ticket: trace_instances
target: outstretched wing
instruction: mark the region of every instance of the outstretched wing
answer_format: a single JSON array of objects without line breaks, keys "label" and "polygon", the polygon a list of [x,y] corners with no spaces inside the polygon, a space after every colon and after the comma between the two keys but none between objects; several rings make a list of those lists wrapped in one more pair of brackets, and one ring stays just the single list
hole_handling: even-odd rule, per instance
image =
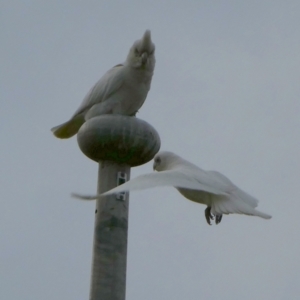
[{"label": "outstretched wing", "polygon": [[103,195],[88,196],[73,194],[74,197],[86,200],[91,200],[99,198],[101,196],[103,196],[126,191],[142,190],[162,186],[170,186],[182,188],[195,190],[199,190],[219,195],[223,193],[218,189],[212,186],[207,185],[202,183],[190,176],[180,171],[176,170],[166,170],[168,171],[155,172],[141,175],[125,183],[102,194]]}]

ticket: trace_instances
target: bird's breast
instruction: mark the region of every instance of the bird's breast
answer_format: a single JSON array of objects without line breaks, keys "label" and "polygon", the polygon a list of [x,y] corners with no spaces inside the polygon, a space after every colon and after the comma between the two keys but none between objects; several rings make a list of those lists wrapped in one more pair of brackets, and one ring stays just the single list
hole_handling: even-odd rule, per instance
[{"label": "bird's breast", "polygon": [[211,200],[212,194],[210,194],[210,193],[198,190],[187,189],[183,188],[177,188],[178,191],[186,198],[192,201],[210,206],[211,204]]}]

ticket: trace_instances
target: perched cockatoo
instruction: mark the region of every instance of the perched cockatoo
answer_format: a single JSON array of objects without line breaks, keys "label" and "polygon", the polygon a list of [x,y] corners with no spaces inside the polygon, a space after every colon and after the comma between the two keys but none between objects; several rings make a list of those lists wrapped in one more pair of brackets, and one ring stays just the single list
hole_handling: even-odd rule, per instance
[{"label": "perched cockatoo", "polygon": [[164,151],[158,153],[154,158],[154,162],[153,169],[159,172],[141,175],[100,195],[90,196],[86,196],[75,194],[72,196],[85,200],[92,200],[102,197],[106,195],[128,191],[145,189],[160,186],[174,186],[183,196],[192,201],[207,205],[205,212],[206,222],[211,226],[211,220],[215,219],[216,224],[220,223],[223,214],[228,214],[235,213],[256,216],[269,220],[271,216],[255,209],[259,201],[243,191],[235,185],[226,177],[220,173],[215,171],[205,171],[190,162],[171,152]]},{"label": "perched cockatoo", "polygon": [[136,114],[144,102],[150,89],[153,74],[155,65],[155,46],[151,40],[151,32],[147,29],[142,38],[134,43],[130,50],[126,60],[123,64],[119,64],[111,69],[93,86],[84,99],[82,103],[70,120],[51,129],[55,136],[62,139],[71,137],[77,133],[79,129],[86,120],[99,115],[108,114],[116,114],[132,116]]}]

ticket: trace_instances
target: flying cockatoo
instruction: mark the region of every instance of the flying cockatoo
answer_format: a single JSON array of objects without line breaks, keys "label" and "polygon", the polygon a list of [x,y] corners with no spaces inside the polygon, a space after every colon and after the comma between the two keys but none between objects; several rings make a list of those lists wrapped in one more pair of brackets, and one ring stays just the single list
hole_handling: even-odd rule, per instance
[{"label": "flying cockatoo", "polygon": [[93,86],[84,99],[82,103],[70,120],[51,129],[55,136],[62,139],[69,138],[76,134],[84,122],[93,117],[104,114],[116,114],[132,116],[136,114],[144,102],[150,89],[151,82],[155,65],[155,46],[151,40],[151,32],[147,29],[142,38],[134,43],[130,50],[125,63],[117,65],[111,69]]},{"label": "flying cockatoo", "polygon": [[190,162],[171,152],[165,151],[158,153],[154,158],[154,162],[153,169],[159,172],[157,172],[141,175],[100,195],[90,196],[85,196],[74,194],[72,196],[85,200],[92,200],[106,195],[128,191],[145,189],[160,186],[174,186],[183,196],[192,201],[206,205],[205,214],[207,223],[211,226],[211,220],[215,219],[216,224],[220,223],[223,214],[228,214],[235,213],[256,216],[269,220],[271,216],[255,209],[259,201],[243,191],[235,185],[226,177],[220,173],[215,171],[205,171]]}]

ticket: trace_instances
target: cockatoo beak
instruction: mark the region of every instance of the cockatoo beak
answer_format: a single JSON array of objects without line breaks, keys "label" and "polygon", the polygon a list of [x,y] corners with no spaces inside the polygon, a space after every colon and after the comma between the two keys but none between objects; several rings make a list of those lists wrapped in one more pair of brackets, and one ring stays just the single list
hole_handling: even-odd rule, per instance
[{"label": "cockatoo beak", "polygon": [[144,52],[141,57],[142,64],[146,64],[147,60],[148,60],[148,53],[146,52]]}]

